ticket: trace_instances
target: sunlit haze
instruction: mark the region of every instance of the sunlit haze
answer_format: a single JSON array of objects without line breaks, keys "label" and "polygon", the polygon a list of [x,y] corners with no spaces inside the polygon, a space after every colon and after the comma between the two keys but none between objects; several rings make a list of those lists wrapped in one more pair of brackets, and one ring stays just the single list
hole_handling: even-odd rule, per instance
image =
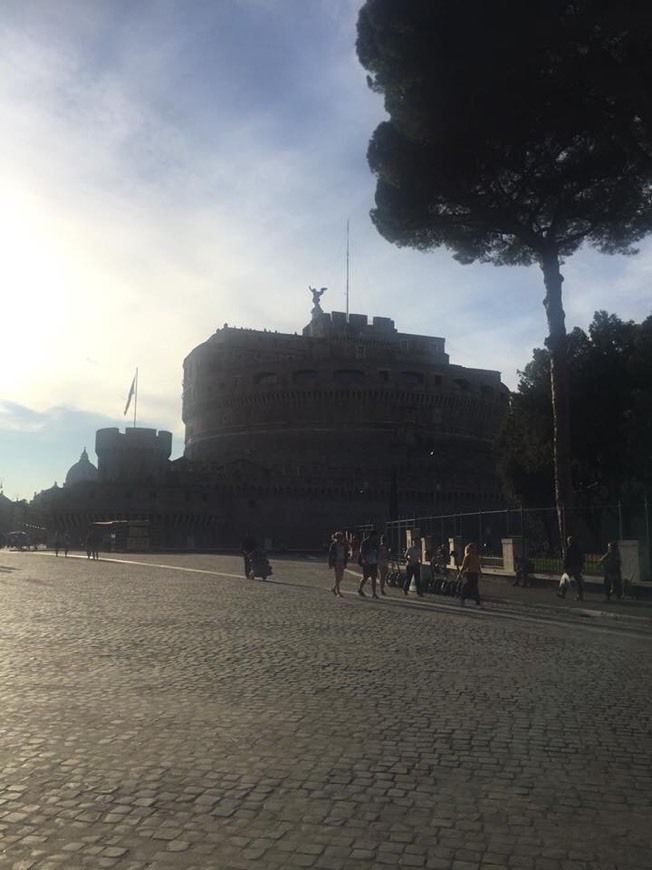
[{"label": "sunlit haze", "polygon": [[[308,285],[329,288],[320,302],[325,311],[345,309],[346,223],[350,221],[350,311],[392,317],[400,331],[445,336],[451,362],[501,371],[509,387],[546,335],[542,277],[538,269],[459,266],[445,250],[427,254],[394,248],[380,237],[369,220],[375,185],[366,163],[367,139],[383,116],[382,99],[370,92],[355,53],[355,24],[360,0],[111,0],[4,0],[0,27],[1,229],[2,329],[0,380],[0,481],[8,498],[25,498],[62,480],[85,446],[93,462],[96,428],[134,423],[122,413],[135,368],[139,368],[138,424],[174,432],[173,458],[182,454],[181,387],[183,358],[223,324],[295,333],[309,321],[312,303]],[[587,326],[597,308],[640,321],[650,313],[652,246],[648,240],[636,257],[608,257],[583,250],[563,267],[567,327]]]}]

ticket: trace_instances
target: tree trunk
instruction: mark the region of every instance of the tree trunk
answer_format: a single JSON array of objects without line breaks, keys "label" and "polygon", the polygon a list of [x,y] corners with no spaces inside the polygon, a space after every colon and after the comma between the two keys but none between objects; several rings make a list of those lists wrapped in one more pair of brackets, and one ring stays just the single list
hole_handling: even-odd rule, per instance
[{"label": "tree trunk", "polygon": [[555,496],[560,542],[563,549],[572,518],[569,512],[573,504],[573,495],[571,473],[569,384],[567,349],[567,335],[565,325],[565,316],[562,304],[562,288],[563,278],[560,272],[558,251],[556,247],[546,249],[541,258],[541,267],[543,272],[546,295],[543,303],[546,311],[549,333],[546,343],[550,356],[550,368],[553,422],[553,445]]}]

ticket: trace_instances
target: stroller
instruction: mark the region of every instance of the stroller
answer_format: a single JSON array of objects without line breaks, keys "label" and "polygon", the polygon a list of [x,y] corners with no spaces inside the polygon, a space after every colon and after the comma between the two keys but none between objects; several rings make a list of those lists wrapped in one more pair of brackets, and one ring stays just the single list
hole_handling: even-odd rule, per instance
[{"label": "stroller", "polygon": [[249,579],[254,579],[258,578],[265,580],[273,573],[272,568],[266,553],[263,549],[258,548],[253,550],[246,554],[249,568],[248,575]]},{"label": "stroller", "polygon": [[404,580],[404,575],[401,571],[399,562],[396,558],[392,558],[389,564],[389,568],[387,578],[387,584],[391,587],[403,588]]}]

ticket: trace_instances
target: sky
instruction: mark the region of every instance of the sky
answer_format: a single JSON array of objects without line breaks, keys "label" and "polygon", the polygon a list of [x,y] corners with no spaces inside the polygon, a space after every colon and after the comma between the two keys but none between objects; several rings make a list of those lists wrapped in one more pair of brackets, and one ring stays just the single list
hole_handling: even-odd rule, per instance
[{"label": "sky", "polygon": [[[384,115],[381,97],[370,92],[355,53],[355,26],[360,0],[3,0],[0,24],[0,442],[0,481],[6,497],[27,499],[59,482],[86,447],[93,463],[96,429],[134,424],[123,412],[136,366],[139,370],[138,425],[173,432],[173,459],[184,453],[181,395],[184,357],[224,324],[297,333],[309,322],[312,300],[308,285],[329,288],[320,301],[324,311],[345,310],[347,221],[350,227],[349,311],[393,318],[399,331],[443,336],[452,363],[500,371],[510,389],[546,334],[542,279],[539,269],[457,264],[446,250],[424,253],[393,247],[378,234],[369,218],[376,183],[366,164],[367,140]],[[636,257],[609,257],[584,249],[564,264],[566,327],[587,327],[597,309],[639,321],[651,313],[652,243],[646,240]]]}]

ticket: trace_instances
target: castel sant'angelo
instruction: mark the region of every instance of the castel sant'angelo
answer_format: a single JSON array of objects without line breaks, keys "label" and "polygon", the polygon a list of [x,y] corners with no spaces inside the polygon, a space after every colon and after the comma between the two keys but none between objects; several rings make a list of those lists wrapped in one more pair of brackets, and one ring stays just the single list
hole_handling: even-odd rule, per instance
[{"label": "castel sant'angelo", "polygon": [[236,546],[246,533],[277,546],[305,548],[322,544],[334,529],[404,517],[492,509],[503,502],[495,471],[494,442],[506,411],[509,393],[496,371],[466,368],[449,362],[444,338],[398,332],[390,318],[322,311],[320,300],[323,290],[313,290],[312,318],[299,335],[223,326],[184,359],[183,420],[185,427],[185,457],[169,462],[171,436],[148,429],[97,431],[98,470],[94,476],[77,469],[70,484],[60,490],[56,522],[78,528],[95,519],[130,518],[148,519],[158,532],[152,538],[162,546]]}]

